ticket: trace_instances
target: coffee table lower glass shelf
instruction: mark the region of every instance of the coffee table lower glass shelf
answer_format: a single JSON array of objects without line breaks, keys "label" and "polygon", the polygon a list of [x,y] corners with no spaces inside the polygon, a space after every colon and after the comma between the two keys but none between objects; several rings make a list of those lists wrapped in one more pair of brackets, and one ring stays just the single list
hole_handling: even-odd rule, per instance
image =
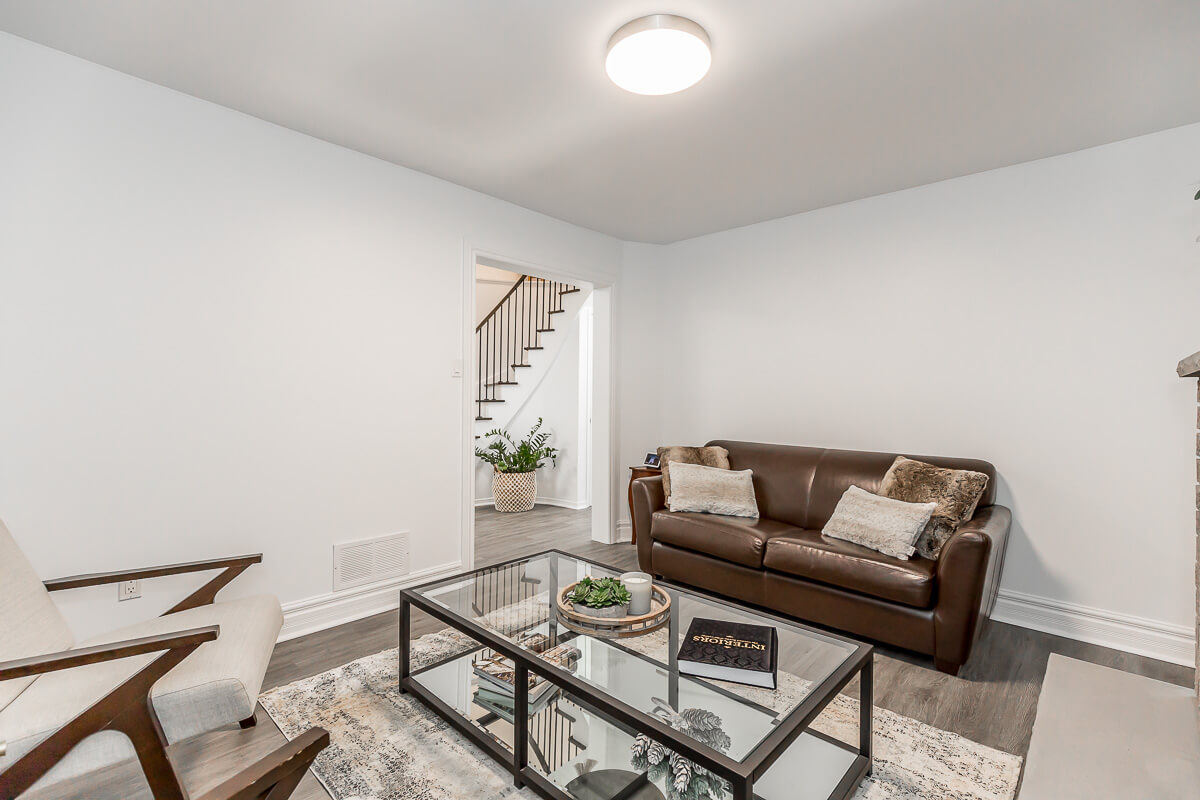
[{"label": "coffee table lower glass shelf", "polygon": [[[627,640],[602,639],[560,627],[544,598],[584,574],[603,578],[616,570],[552,551],[403,591],[401,601],[400,688],[415,695],[512,773],[517,785],[528,785],[544,797],[583,800],[709,800],[845,800],[870,771],[871,647],[661,582],[672,594],[675,613],[668,629]],[[779,688],[773,691],[680,675],[674,656],[688,623],[697,616],[775,626],[779,636]],[[462,632],[462,652],[411,670],[408,630],[413,605]],[[834,740],[808,725],[854,676],[860,676],[861,707],[857,745]],[[516,681],[509,695],[475,666],[496,655],[510,658]],[[543,659],[537,650],[557,644],[571,647],[575,656],[566,666]]]}]

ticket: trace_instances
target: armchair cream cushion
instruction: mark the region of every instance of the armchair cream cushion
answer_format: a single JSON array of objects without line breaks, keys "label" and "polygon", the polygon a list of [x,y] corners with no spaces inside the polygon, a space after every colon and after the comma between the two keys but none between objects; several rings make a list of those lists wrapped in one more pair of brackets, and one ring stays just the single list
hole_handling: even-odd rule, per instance
[{"label": "armchair cream cushion", "polygon": [[[155,684],[151,696],[168,741],[172,743],[253,717],[265,670],[283,622],[278,600],[270,596],[258,596],[215,603],[146,621],[79,643],[82,647],[218,624],[221,632],[216,640],[200,647]],[[8,755],[0,760],[0,771],[160,654],[155,653],[44,674],[0,712],[0,740],[8,741]],[[136,756],[131,744],[123,734],[106,732],[87,738],[36,784],[44,786]]]},{"label": "armchair cream cushion", "polygon": [[[4,523],[0,519],[0,661],[19,659],[70,649],[73,643],[72,632],[39,577],[16,544]],[[34,681],[35,677],[0,682],[0,710],[4,709]]]},{"label": "armchair cream cushion", "polygon": [[[158,617],[77,644],[84,647],[217,624],[221,628],[217,640],[205,643],[154,685],[151,696],[165,734],[170,743],[245,720],[254,714],[265,671],[283,622],[279,600],[268,595],[220,602]],[[48,673],[36,677],[0,682],[0,740],[7,743],[7,755],[0,758],[0,773],[36,745],[161,654],[154,653]],[[0,662],[71,649],[74,637],[46,588],[0,520]],[[41,787],[136,756],[126,735],[106,731],[85,739],[35,785]]]}]

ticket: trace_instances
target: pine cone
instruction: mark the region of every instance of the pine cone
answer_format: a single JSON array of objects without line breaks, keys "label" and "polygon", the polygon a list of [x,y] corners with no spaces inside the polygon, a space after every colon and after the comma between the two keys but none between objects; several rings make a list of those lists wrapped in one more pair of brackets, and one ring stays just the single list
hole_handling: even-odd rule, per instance
[{"label": "pine cone", "polygon": [[646,754],[647,759],[650,764],[655,765],[660,764],[667,756],[667,751],[659,742],[651,742]]},{"label": "pine cone", "polygon": [[673,776],[672,787],[678,794],[683,794],[688,790],[693,778],[693,772],[691,763],[686,759],[675,754],[671,755],[671,768]]},{"label": "pine cone", "polygon": [[651,740],[644,734],[639,733],[631,746],[631,750],[634,756],[639,757],[645,757],[651,744]]},{"label": "pine cone", "polygon": [[708,731],[719,730],[722,725],[722,720],[719,716],[712,712],[704,709],[687,709],[680,712],[680,716],[686,721],[689,726],[698,731]]}]

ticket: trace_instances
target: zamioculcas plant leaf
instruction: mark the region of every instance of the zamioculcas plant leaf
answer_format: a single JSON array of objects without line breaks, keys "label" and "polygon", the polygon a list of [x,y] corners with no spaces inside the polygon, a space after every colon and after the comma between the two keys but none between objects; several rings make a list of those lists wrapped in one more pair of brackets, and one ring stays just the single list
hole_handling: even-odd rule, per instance
[{"label": "zamioculcas plant leaf", "polygon": [[475,453],[478,458],[491,465],[500,473],[522,473],[533,472],[544,465],[547,460],[556,466],[557,448],[547,446],[550,433],[539,431],[544,421],[539,417],[527,436],[519,442],[515,442],[506,430],[495,429],[486,433],[485,437],[492,440],[483,448],[476,448]]}]

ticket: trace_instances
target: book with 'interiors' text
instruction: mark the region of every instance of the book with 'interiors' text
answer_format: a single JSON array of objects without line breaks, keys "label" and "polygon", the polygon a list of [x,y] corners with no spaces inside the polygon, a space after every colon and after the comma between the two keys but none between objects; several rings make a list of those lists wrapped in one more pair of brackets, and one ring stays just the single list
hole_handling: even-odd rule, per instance
[{"label": "book with 'interiors' text", "polygon": [[740,683],[772,689],[777,687],[777,663],[778,641],[776,629],[771,627],[697,618],[692,621],[678,653],[678,671],[683,674]]}]

